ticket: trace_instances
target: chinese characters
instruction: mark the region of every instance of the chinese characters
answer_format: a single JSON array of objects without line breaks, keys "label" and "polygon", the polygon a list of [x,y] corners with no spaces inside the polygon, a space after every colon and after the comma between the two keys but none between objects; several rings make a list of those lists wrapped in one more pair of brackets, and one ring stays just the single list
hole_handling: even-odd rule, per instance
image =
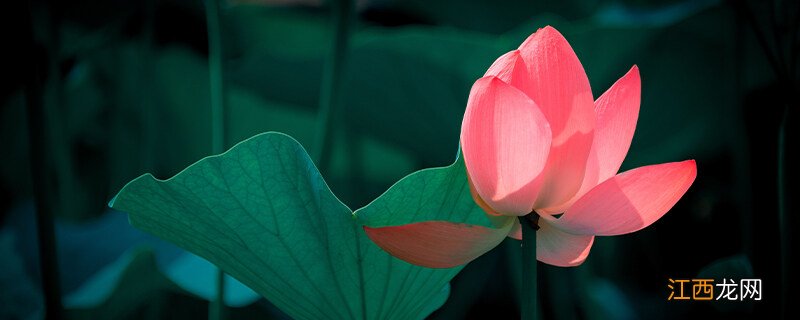
[{"label": "chinese characters", "polygon": [[[675,279],[669,278],[667,286],[670,291],[667,300],[728,300],[732,301],[755,300],[761,300],[762,296],[762,283],[761,279],[740,279],[738,283],[732,279],[723,278],[721,283],[715,283],[715,279]],[[715,288],[716,286],[717,295],[715,295]]]}]

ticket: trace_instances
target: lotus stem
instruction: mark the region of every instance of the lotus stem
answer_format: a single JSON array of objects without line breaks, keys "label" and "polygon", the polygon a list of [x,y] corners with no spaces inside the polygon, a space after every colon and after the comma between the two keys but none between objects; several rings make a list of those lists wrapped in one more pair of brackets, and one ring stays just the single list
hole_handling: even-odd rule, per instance
[{"label": "lotus stem", "polygon": [[215,300],[210,303],[209,310],[209,320],[219,320],[226,319],[226,311],[224,299],[225,274],[222,270],[218,268],[216,274],[216,295]]},{"label": "lotus stem", "polygon": [[[50,32],[45,48],[48,54],[48,64],[44,66],[37,57],[41,56],[34,34],[34,18],[30,3],[27,3],[24,19],[26,36],[28,40],[28,66],[30,70],[26,79],[25,93],[30,146],[29,154],[36,218],[39,262],[46,319],[59,319],[63,317],[56,244],[54,230],[54,215],[57,197],[57,175],[47,174],[54,170],[60,158],[51,155],[64,149],[54,148],[53,131],[57,132],[60,127],[55,122],[58,118],[47,109],[53,109],[56,99],[58,82],[57,73],[58,62],[56,54],[59,41],[57,29],[58,17],[50,14],[42,18]],[[50,75],[46,82],[50,90],[45,94],[44,74]],[[44,73],[45,67],[50,69]]]},{"label": "lotus stem", "polygon": [[780,314],[786,316],[786,297],[788,293],[789,280],[788,267],[789,262],[788,257],[790,250],[788,237],[786,209],[785,172],[785,146],[787,121],[790,106],[786,105],[783,111],[778,131],[777,160],[777,180],[778,216],[781,258],[781,264],[780,269],[782,285],[781,288],[781,305]]},{"label": "lotus stem", "polygon": [[209,55],[208,61],[209,65],[211,120],[212,152],[218,154],[224,151],[225,130],[224,95],[222,61],[222,45],[219,6],[218,0],[206,0],[206,9]]},{"label": "lotus stem", "polygon": [[332,19],[334,28],[333,41],[331,49],[324,66],[317,119],[315,139],[311,156],[323,174],[327,171],[327,160],[331,151],[333,117],[336,113],[336,106],[347,49],[352,17],[354,10],[353,0],[331,0]]},{"label": "lotus stem", "polygon": [[[208,61],[209,68],[211,119],[211,145],[213,154],[219,154],[223,152],[225,147],[225,114],[224,109],[225,95],[223,77],[222,54],[222,44],[219,5],[218,0],[206,0],[205,3],[207,26],[209,53]],[[216,299],[211,302],[209,309],[209,319],[214,320],[221,320],[225,318],[224,286],[225,281],[225,277],[224,273],[221,269],[217,269],[216,278]]]},{"label": "lotus stem", "polygon": [[537,279],[536,240],[536,233],[538,228],[535,225],[535,221],[529,220],[529,216],[533,215],[537,218],[536,213],[530,213],[528,216],[520,217],[520,222],[522,230],[522,252],[523,250],[522,261],[523,266],[522,273],[522,288],[521,311],[521,319],[526,320],[537,319],[537,298],[538,294]]}]

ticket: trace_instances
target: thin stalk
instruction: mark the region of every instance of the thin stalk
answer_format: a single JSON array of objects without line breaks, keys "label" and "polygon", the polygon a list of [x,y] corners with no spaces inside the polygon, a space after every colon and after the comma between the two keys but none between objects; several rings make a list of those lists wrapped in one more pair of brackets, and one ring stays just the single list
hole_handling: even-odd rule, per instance
[{"label": "thin stalk", "polygon": [[789,68],[790,74],[791,79],[795,79],[797,68],[797,60],[800,53],[798,50],[800,47],[800,39],[797,38],[800,33],[800,5],[797,5],[797,9],[795,13],[793,21],[790,28],[790,36],[789,40],[790,44],[789,54],[791,59]]},{"label": "thin stalk", "polygon": [[773,40],[775,44],[776,50],[776,58],[781,66],[785,68],[787,65],[784,59],[783,48],[780,33],[780,27],[777,18],[777,14],[776,14],[778,3],[777,1],[773,1],[769,4],[770,10],[769,18],[772,29]]},{"label": "thin stalk", "polygon": [[139,49],[143,66],[136,71],[135,75],[138,76],[137,83],[141,92],[139,96],[139,109],[141,113],[143,128],[141,135],[142,141],[139,167],[147,171],[152,171],[154,167],[157,139],[157,110],[154,104],[152,79],[154,78],[153,65],[154,50],[155,16],[157,4],[155,0],[147,0],[143,2],[144,8],[144,19],[141,43]]},{"label": "thin stalk", "polygon": [[[735,38],[733,56],[734,56],[735,76],[735,92],[745,92],[744,85],[744,65],[747,60],[748,52],[745,48],[746,36],[744,20],[741,12],[736,12],[734,21]],[[753,256],[753,225],[751,212],[753,212],[752,207],[752,197],[743,197],[742,200],[744,207],[739,210],[740,229],[744,252],[751,257]],[[736,161],[737,172],[748,172],[750,165],[749,154],[746,148],[738,148],[739,156],[735,157]],[[751,175],[739,175],[741,182],[737,184],[740,188],[739,193],[745,195],[753,195]],[[742,95],[736,95],[737,105],[745,105]],[[747,137],[741,132],[738,133],[743,136],[737,138],[743,141],[747,141]],[[740,125],[745,128],[745,122]]]},{"label": "thin stalk", "polygon": [[322,161],[328,159],[331,151],[332,131],[332,123],[337,110],[336,106],[341,80],[341,76],[346,58],[349,36],[354,9],[353,0],[331,0],[332,20],[334,30],[332,47],[324,68],[317,119],[316,132],[312,155],[314,161],[318,166],[323,174],[327,171],[328,161]]},{"label": "thin stalk", "polygon": [[37,230],[38,250],[41,276],[44,295],[46,315],[46,319],[61,319],[61,312],[62,306],[61,301],[56,244],[54,233],[54,201],[50,195],[53,195],[55,181],[46,173],[51,171],[51,167],[45,159],[47,154],[47,134],[42,120],[45,116],[43,112],[42,102],[39,98],[34,98],[36,89],[27,89],[26,94],[30,144],[31,170],[35,203]]},{"label": "thin stalk", "polygon": [[745,0],[738,0],[733,2],[738,5],[737,9],[741,12],[743,18],[747,21],[755,35],[757,40],[761,46],[769,63],[779,80],[784,80],[788,78],[782,63],[778,59],[780,48],[779,44],[775,44],[778,52],[774,53],[767,40],[767,36],[762,30],[749,6],[747,4]]},{"label": "thin stalk", "polygon": [[[211,119],[211,145],[213,154],[219,154],[223,152],[225,147],[225,114],[224,110],[225,94],[223,83],[222,47],[220,16],[219,4],[218,0],[206,0],[205,3],[209,51],[209,68]],[[216,299],[212,301],[209,307],[209,319],[214,320],[220,320],[225,319],[224,285],[225,281],[225,277],[224,273],[221,269],[217,269],[216,280]]]},{"label": "thin stalk", "polygon": [[[30,165],[35,203],[37,230],[38,250],[46,319],[63,319],[56,245],[54,230],[54,215],[57,191],[57,175],[53,174],[55,168],[51,154],[52,134],[48,128],[47,124],[55,120],[52,113],[46,112],[47,105],[43,99],[44,94],[43,67],[38,59],[40,51],[34,38],[33,12],[31,7],[31,3],[27,3],[26,23],[25,28],[28,40],[28,65],[30,71],[25,88],[30,150]],[[50,39],[49,56],[49,69],[54,69],[55,63],[55,39]],[[57,77],[57,74],[49,73],[49,77]],[[51,25],[51,32],[56,28]],[[58,79],[51,78],[51,82]]]},{"label": "thin stalk", "polygon": [[[522,230],[522,252],[523,250],[522,261],[523,266],[522,273],[522,285],[521,316],[522,320],[537,319],[537,298],[538,294],[537,281],[537,273],[536,246],[536,236],[537,228],[534,221],[529,220],[528,216],[520,217],[520,222]],[[535,215],[534,212],[528,215]]]},{"label": "thin stalk", "polygon": [[209,75],[210,85],[211,129],[212,153],[218,154],[224,151],[225,130],[224,95],[222,61],[222,45],[219,6],[218,0],[206,0],[206,10],[209,53]]},{"label": "thin stalk", "polygon": [[226,313],[226,307],[224,302],[224,298],[225,274],[222,270],[218,268],[216,274],[215,285],[216,283],[216,295],[215,300],[210,303],[209,308],[209,320],[221,320],[227,318]]},{"label": "thin stalk", "polygon": [[780,312],[783,318],[786,314],[786,298],[788,294],[788,288],[789,284],[788,277],[788,256],[790,251],[788,237],[786,209],[785,172],[785,154],[786,124],[790,107],[786,105],[780,122],[778,135],[777,174],[777,185],[779,229],[779,234],[781,245],[780,249],[781,253],[781,264],[780,269],[782,285],[781,288],[781,308]]}]

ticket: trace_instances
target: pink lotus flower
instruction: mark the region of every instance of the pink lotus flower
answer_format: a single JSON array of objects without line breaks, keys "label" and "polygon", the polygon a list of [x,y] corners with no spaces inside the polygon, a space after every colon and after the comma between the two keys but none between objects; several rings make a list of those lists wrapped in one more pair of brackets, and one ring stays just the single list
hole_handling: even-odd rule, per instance
[{"label": "pink lotus flower", "polygon": [[497,229],[439,221],[424,222],[394,227],[366,229],[374,242],[397,257],[414,264],[430,267],[451,267],[469,262],[497,245],[507,235],[521,240],[518,216],[538,215],[537,260],[557,266],[577,266],[586,259],[595,237],[625,234],[647,227],[665,214],[686,192],[696,177],[696,165],[694,160],[645,166],[617,174],[630,146],[638,116],[641,90],[639,72],[636,65],[595,101],[585,71],[570,45],[556,29],[548,26],[531,35],[519,48],[500,57],[472,87],[462,125],[461,144],[473,198],[501,227]]}]

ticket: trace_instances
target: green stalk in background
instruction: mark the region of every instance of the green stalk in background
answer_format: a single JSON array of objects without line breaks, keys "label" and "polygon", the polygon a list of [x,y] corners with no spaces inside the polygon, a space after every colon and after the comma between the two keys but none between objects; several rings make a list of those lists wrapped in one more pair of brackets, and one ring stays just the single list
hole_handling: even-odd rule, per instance
[{"label": "green stalk in background", "polygon": [[154,58],[155,54],[154,43],[156,0],[147,0],[143,2],[144,18],[142,36],[141,42],[137,48],[143,65],[134,73],[137,77],[136,82],[140,92],[138,99],[139,106],[143,127],[141,134],[142,141],[139,168],[149,171],[154,170],[154,166],[157,141],[158,123],[157,107],[153,97],[153,87],[152,80],[154,76]]},{"label": "green stalk in background", "polygon": [[789,293],[788,287],[790,282],[788,280],[789,275],[788,265],[789,245],[787,225],[788,225],[786,213],[785,168],[785,155],[786,125],[790,106],[786,105],[784,109],[778,129],[777,162],[777,186],[779,230],[781,259],[781,266],[780,268],[781,278],[784,283],[781,287],[781,308],[780,313],[782,318],[786,316],[786,298]]},{"label": "green stalk in background", "polygon": [[320,104],[317,121],[316,135],[311,155],[323,176],[327,171],[328,164],[327,160],[331,151],[332,135],[332,123],[337,111],[335,105],[337,101],[338,94],[348,46],[348,42],[354,8],[354,0],[331,0],[332,20],[334,28],[333,43],[323,71],[323,76],[320,97]]},{"label": "green stalk in background", "polygon": [[[748,2],[744,0],[733,1],[734,6],[749,25],[754,33],[755,37],[775,74],[781,96],[779,99],[784,109],[778,126],[777,165],[777,185],[778,227],[780,246],[780,278],[783,283],[780,287],[779,312],[782,318],[786,317],[788,307],[786,298],[790,284],[788,271],[790,246],[787,226],[785,184],[785,140],[786,124],[789,110],[793,97],[792,90],[795,86],[795,71],[797,56],[796,52],[799,42],[795,40],[800,26],[796,19],[791,30],[791,38],[786,39],[781,36],[784,32],[779,28],[775,15],[777,10],[776,6],[781,5],[780,10],[789,10],[786,2],[773,1],[768,3],[770,11],[770,23],[774,46],[770,45],[767,32],[759,24],[755,14],[755,10],[749,6]],[[789,53],[789,59],[783,59],[784,51]]]},{"label": "green stalk in background", "polygon": [[[209,51],[209,70],[211,117],[211,136],[212,154],[219,154],[223,152],[225,147],[225,118],[224,105],[225,95],[223,83],[222,64],[222,44],[219,5],[218,0],[206,0],[205,2]],[[218,320],[225,319],[225,307],[224,296],[225,274],[221,269],[217,269],[216,282],[216,300],[212,301],[209,307],[209,319],[214,320]]]},{"label": "green stalk in background", "polygon": [[42,61],[36,60],[41,50],[34,37],[34,19],[31,3],[26,3],[25,22],[24,28],[28,39],[28,65],[30,72],[26,82],[25,90],[30,150],[30,167],[35,203],[39,260],[46,319],[62,319],[63,315],[54,228],[54,218],[57,205],[58,186],[57,161],[62,160],[59,153],[64,148],[57,148],[54,138],[61,128],[54,110],[57,99],[59,80],[54,70],[58,70],[57,52],[58,45],[57,18],[47,13],[39,22],[45,23],[49,32],[45,45],[48,61],[47,60],[48,76],[45,89]]},{"label": "green stalk in background", "polygon": [[224,152],[225,134],[224,93],[222,67],[222,44],[219,5],[218,0],[206,0],[206,10],[209,53],[209,70],[210,90],[212,154],[218,154]]},{"label": "green stalk in background", "polygon": [[531,213],[527,216],[519,217],[522,230],[522,251],[523,249],[522,262],[523,266],[522,275],[521,319],[526,320],[533,319],[537,319],[537,269],[536,248],[536,228],[533,221],[529,220],[529,215],[536,215],[536,213]]}]

